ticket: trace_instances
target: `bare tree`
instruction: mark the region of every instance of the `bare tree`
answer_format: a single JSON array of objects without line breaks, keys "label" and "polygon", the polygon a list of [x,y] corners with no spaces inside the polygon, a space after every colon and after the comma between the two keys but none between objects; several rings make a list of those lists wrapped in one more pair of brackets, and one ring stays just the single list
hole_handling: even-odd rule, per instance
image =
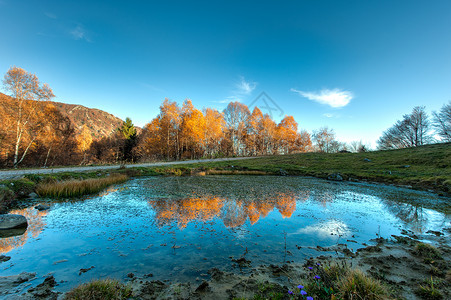
[{"label": "bare tree", "polygon": [[313,133],[313,140],[314,140],[319,152],[324,152],[328,153],[333,152],[333,151],[336,147],[335,138],[335,134],[333,130],[334,129],[330,129],[327,127],[323,127]]},{"label": "bare tree", "polygon": [[451,142],[451,101],[449,101],[449,103],[442,106],[439,113],[435,112],[433,112],[433,125],[435,128],[438,134],[444,142]]},{"label": "bare tree", "polygon": [[239,102],[230,102],[226,108],[223,112],[224,120],[229,133],[232,144],[232,150],[234,155],[240,155],[240,149],[242,144],[243,144],[246,125],[250,116],[250,112],[247,106]]},{"label": "bare tree", "polygon": [[411,114],[403,116],[403,120],[397,121],[392,127],[385,131],[378,141],[378,148],[382,150],[406,148],[420,146],[431,142],[432,138],[429,133],[430,124],[424,106],[418,106],[413,109]]},{"label": "bare tree", "polygon": [[21,68],[15,67],[11,67],[5,75],[3,82],[5,90],[11,92],[11,96],[15,99],[14,116],[15,127],[14,150],[14,159],[13,164],[15,168],[22,162],[33,143],[39,134],[43,127],[42,120],[38,114],[42,113],[43,106],[40,101],[48,101],[55,96],[50,87],[46,84],[41,84],[37,76],[28,72]]}]

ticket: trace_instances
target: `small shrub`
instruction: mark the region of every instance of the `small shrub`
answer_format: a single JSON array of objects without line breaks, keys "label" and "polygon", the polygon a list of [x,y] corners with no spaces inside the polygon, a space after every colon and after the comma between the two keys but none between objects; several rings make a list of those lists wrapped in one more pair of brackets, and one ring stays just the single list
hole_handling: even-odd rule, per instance
[{"label": "small shrub", "polygon": [[365,275],[362,271],[358,270],[350,270],[345,278],[340,281],[338,285],[339,294],[345,299],[386,299],[388,293],[378,280],[377,280]]},{"label": "small shrub", "polygon": [[65,295],[64,299],[71,300],[118,300],[127,299],[132,296],[131,288],[115,280],[106,279],[104,280],[96,280],[89,283],[83,284],[75,288],[70,291]]},{"label": "small shrub", "polygon": [[69,180],[60,182],[52,183],[46,183],[38,185],[36,191],[39,196],[44,197],[57,197],[55,198],[74,197],[89,194],[96,193],[113,184],[125,182],[129,178],[125,175],[121,174],[114,174],[103,178],[92,178],[84,180]]},{"label": "small shrub", "polygon": [[416,291],[415,289],[415,294],[424,299],[432,299],[430,300],[439,299],[443,299],[443,295],[434,287],[434,282],[432,278],[431,277],[431,281],[427,281],[425,285],[420,285]]},{"label": "small shrub", "polygon": [[436,259],[442,259],[441,255],[438,249],[431,245],[423,243],[419,243],[415,246],[414,253],[418,256],[419,256],[428,261]]},{"label": "small shrub", "polygon": [[7,209],[13,204],[16,197],[13,191],[8,188],[4,186],[0,186],[0,213],[6,212]]},{"label": "small shrub", "polygon": [[22,178],[18,180],[14,180],[6,181],[4,182],[7,187],[14,192],[17,197],[22,198],[27,196],[35,190],[36,184],[32,181],[26,178]]}]

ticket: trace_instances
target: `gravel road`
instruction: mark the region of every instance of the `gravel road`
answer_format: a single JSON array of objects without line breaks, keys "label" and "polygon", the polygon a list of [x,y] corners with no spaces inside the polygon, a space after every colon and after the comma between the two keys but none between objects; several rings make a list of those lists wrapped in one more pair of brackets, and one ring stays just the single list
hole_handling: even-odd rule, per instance
[{"label": "gravel road", "polygon": [[[118,169],[121,165],[110,165],[106,166],[94,166],[72,167],[50,168],[29,169],[0,171],[0,180],[20,177],[24,175],[31,174],[47,174],[65,172],[80,172],[100,170]],[[185,161],[163,162],[150,163],[132,164],[126,164],[125,167],[144,167],[165,166],[170,165],[189,164],[205,162],[232,161],[236,160],[249,159],[254,157],[237,157],[235,158],[225,158],[211,159],[193,160]]]}]

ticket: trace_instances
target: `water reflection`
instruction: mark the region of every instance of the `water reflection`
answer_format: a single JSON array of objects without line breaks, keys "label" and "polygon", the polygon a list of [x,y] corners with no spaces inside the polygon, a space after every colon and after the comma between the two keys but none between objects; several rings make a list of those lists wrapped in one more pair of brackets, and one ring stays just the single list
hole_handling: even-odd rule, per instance
[{"label": "water reflection", "polygon": [[47,215],[48,211],[40,211],[32,207],[28,208],[13,210],[9,213],[22,215],[26,217],[28,221],[28,226],[25,232],[21,235],[14,236],[0,239],[0,254],[4,254],[9,252],[14,249],[21,247],[26,243],[29,238],[37,238],[42,231],[46,224],[43,218]]},{"label": "water reflection", "polygon": [[[299,196],[294,193],[280,193],[274,196],[269,196],[262,198],[251,197],[235,199],[227,197],[223,197],[208,195],[197,197],[178,199],[165,199],[149,200],[148,202],[155,214],[156,223],[160,227],[172,224],[174,221],[180,229],[185,228],[190,221],[207,221],[212,219],[218,217],[226,227],[231,228],[242,226],[248,219],[252,226],[276,208],[283,218],[290,218],[296,209],[296,200],[299,200]],[[304,201],[308,198],[308,193],[303,193],[302,197]]]}]

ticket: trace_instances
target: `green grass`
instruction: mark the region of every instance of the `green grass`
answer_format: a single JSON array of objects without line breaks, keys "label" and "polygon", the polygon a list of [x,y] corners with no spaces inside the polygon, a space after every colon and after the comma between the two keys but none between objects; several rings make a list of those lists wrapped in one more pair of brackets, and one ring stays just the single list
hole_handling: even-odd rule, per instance
[{"label": "green grass", "polygon": [[55,182],[41,183],[37,186],[36,191],[37,194],[42,197],[48,197],[59,198],[74,197],[98,192],[109,186],[113,184],[125,182],[128,178],[128,176],[123,174],[113,174],[109,176],[101,178],[92,178],[81,180],[68,180],[60,182]]},{"label": "green grass", "polygon": [[[380,182],[388,184],[403,185],[425,190],[434,190],[444,195],[451,193],[451,143],[443,143],[405,149],[369,152],[363,153],[338,153],[334,154],[322,153],[305,153],[286,155],[271,156],[233,161],[207,162],[174,166],[163,167],[143,168],[152,170],[158,174],[173,174],[178,175],[175,170],[180,170],[181,175],[185,174],[187,169],[207,169],[207,174],[222,171],[256,171],[268,174],[278,175],[282,174],[308,176],[327,178],[330,174],[339,173],[346,180],[364,180],[374,182]],[[369,162],[364,160],[369,158]]]},{"label": "green grass", "polygon": [[107,280],[96,280],[89,283],[80,285],[81,286],[76,287],[70,291],[65,295],[64,299],[69,300],[116,300],[129,299],[132,295],[131,288],[115,280],[105,279]]}]

